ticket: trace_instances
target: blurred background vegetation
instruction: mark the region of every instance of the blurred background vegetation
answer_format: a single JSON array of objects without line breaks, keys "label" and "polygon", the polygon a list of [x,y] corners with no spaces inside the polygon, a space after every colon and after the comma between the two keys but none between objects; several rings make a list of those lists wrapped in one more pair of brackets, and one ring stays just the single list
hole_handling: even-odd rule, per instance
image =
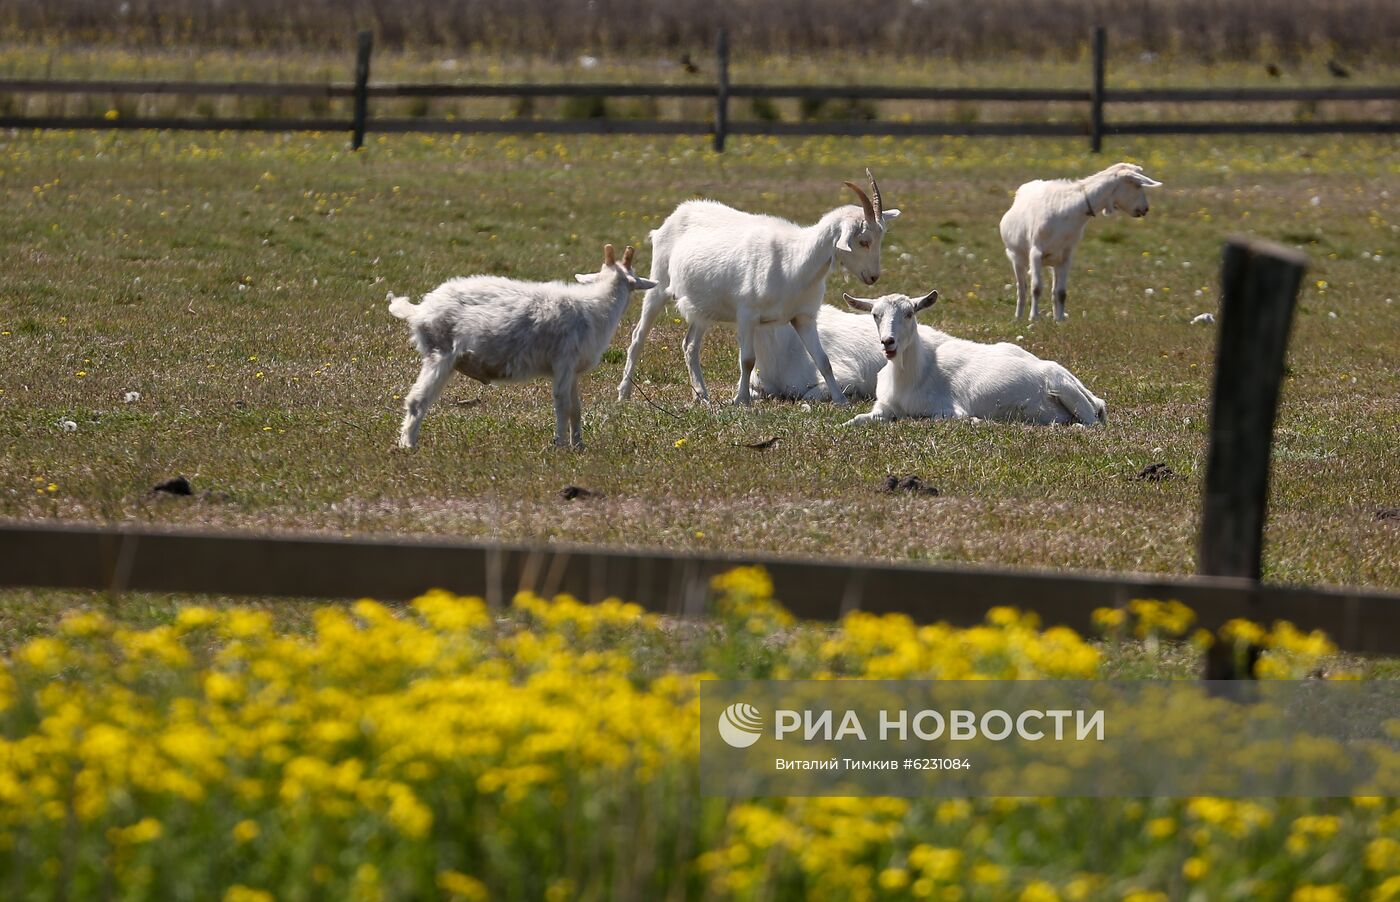
[{"label": "blurred background vegetation", "polygon": [[1094,24],[1109,25],[1115,41],[1140,53],[1179,55],[1201,61],[1265,59],[1286,63],[1311,54],[1344,54],[1350,63],[1393,56],[1400,34],[1400,4],[1392,0],[986,0],[975,3],[958,0],[799,0],[433,0],[147,0],[5,0],[0,3],[0,36],[11,42],[56,39],[138,47],[183,45],[276,49],[348,49],[358,28],[373,29],[380,47],[483,49],[570,57],[582,51],[625,51],[652,54],[709,45],[718,26],[728,27],[734,45],[765,53],[808,53],[840,49],[971,58],[1003,54],[1037,57],[1078,56]]}]

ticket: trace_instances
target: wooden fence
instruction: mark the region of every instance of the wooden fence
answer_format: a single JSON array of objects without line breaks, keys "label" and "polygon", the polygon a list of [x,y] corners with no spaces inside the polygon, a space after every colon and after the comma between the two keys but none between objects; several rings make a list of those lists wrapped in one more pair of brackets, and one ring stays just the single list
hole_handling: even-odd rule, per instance
[{"label": "wooden fence", "polygon": [[1305,629],[1324,629],[1341,648],[1355,652],[1400,654],[1400,595],[1384,591],[1267,585],[1245,578],[1019,571],[990,567],[894,564],[758,555],[706,555],[580,546],[519,546],[434,539],[240,534],[132,526],[13,523],[0,523],[0,585],[102,590],[325,598],[408,599],[434,587],[485,597],[493,606],[508,602],[515,591],[527,589],[548,596],[564,591],[589,602],[611,597],[633,600],[654,611],[681,617],[705,614],[710,577],[738,565],[759,564],[766,568],[784,605],[799,618],[830,621],[851,610],[905,614],[920,622],[944,621],[961,627],[981,623],[991,606],[1011,605],[1035,611],[1047,625],[1062,624],[1090,634],[1094,608],[1121,606],[1134,599],[1177,599],[1195,609],[1201,627],[1213,629],[1238,616],[1264,623],[1284,618]]},{"label": "wooden fence", "polygon": [[[1107,86],[1105,30],[1099,27],[1094,34],[1089,86],[1082,89],[968,88],[838,85],[813,86],[730,83],[728,76],[729,43],[723,30],[716,39],[716,82],[684,85],[580,83],[526,84],[372,84],[369,79],[372,43],[368,31],[360,34],[353,82],[340,84],[102,80],[0,79],[0,94],[147,95],[269,97],[354,100],[352,118],[115,117],[2,115],[0,128],[227,130],[349,132],[357,149],[368,132],[650,134],[711,136],[716,150],[722,151],[729,135],[1020,136],[1087,137],[1094,152],[1101,151],[1105,136],[1173,134],[1400,134],[1400,119],[1264,121],[1247,119],[1162,121],[1109,120],[1106,107],[1157,104],[1236,104],[1400,101],[1400,87],[1113,89]],[[715,103],[711,121],[615,118],[536,119],[531,117],[450,119],[371,117],[371,99],[490,97],[709,98]],[[730,100],[745,99],[995,102],[1037,107],[1046,104],[1083,105],[1086,115],[1082,121],[1050,122],[872,121],[762,121],[730,119]]]}]

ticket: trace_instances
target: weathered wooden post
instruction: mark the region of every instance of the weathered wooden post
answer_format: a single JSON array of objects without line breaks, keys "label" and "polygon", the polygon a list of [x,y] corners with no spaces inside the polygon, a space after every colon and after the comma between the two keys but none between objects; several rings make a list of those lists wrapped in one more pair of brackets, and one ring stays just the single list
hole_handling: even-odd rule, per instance
[{"label": "weathered wooden post", "polygon": [[716,45],[716,107],[715,112],[713,145],[716,152],[723,152],[727,135],[729,90],[728,61],[729,54],[726,28],[721,27],[717,32]]},{"label": "weathered wooden post", "polygon": [[1103,108],[1104,104],[1106,58],[1106,29],[1102,26],[1096,26],[1093,35],[1093,69],[1091,95],[1091,152],[1100,153],[1102,149],[1104,122]]},{"label": "weathered wooden post", "polygon": [[[1222,297],[1197,570],[1201,575],[1230,576],[1258,580],[1261,574],[1262,549],[1273,429],[1295,299],[1307,263],[1304,255],[1269,242],[1238,237],[1226,242],[1222,268]],[[1218,641],[1209,648],[1203,667],[1205,679],[1251,679],[1262,648]]]},{"label": "weathered wooden post", "polygon": [[372,46],[372,32],[362,30],[358,35],[357,57],[355,73],[354,102],[354,113],[352,149],[359,150],[363,146],[366,127],[368,94],[367,90],[370,66],[370,57]]},{"label": "weathered wooden post", "polygon": [[1222,269],[1222,297],[1197,570],[1202,575],[1260,578],[1263,534],[1268,488],[1271,446],[1286,349],[1296,297],[1306,266],[1305,256],[1278,244],[1237,236],[1226,243]]}]

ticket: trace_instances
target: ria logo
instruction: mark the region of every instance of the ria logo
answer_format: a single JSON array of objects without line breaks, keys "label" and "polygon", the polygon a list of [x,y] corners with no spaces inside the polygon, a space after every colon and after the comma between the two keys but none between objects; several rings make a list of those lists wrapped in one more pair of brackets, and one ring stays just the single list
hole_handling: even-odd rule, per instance
[{"label": "ria logo", "polygon": [[733,748],[746,748],[754,744],[762,737],[762,717],[758,709],[746,703],[734,703],[723,710],[718,721],[718,730],[723,740]]}]

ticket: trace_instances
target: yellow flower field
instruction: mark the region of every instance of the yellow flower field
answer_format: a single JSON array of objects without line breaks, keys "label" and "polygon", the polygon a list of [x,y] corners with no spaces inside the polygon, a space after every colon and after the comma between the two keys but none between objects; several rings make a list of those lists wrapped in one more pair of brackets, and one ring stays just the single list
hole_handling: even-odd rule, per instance
[{"label": "yellow flower field", "polygon": [[[593,605],[521,594],[507,612],[491,612],[480,600],[432,592],[399,609],[367,601],[317,610],[309,632],[279,631],[265,612],[185,607],[170,624],[134,631],[91,611],[70,614],[55,633],[20,646],[0,671],[0,890],[7,898],[256,899],[803,899],[1400,899],[1400,810],[1392,799],[1304,800],[701,799],[698,786],[698,682],[706,677],[1097,678],[1104,648],[1065,628],[1042,629],[1034,615],[1002,607],[970,630],[855,613],[833,629],[792,623],[762,570],[739,569],[715,580],[718,621],[702,626],[665,621],[618,600]],[[1294,677],[1332,650],[1324,637],[1237,622],[1231,633],[1268,644],[1269,673]],[[1181,607],[1134,604],[1117,627],[1164,637],[1185,631],[1192,617]]]}]

